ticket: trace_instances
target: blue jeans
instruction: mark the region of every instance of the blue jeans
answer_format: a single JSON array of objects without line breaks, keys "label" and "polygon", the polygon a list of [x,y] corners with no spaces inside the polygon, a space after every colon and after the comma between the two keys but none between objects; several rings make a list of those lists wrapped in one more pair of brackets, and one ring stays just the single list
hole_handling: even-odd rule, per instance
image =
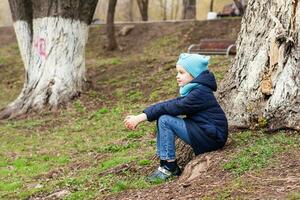
[{"label": "blue jeans", "polygon": [[176,136],[183,140],[186,144],[191,144],[187,131],[185,123],[183,119],[178,117],[174,117],[169,115],[162,115],[157,121],[157,129],[158,127],[157,136],[157,154],[160,158],[162,160],[175,160],[176,158],[175,136]]}]

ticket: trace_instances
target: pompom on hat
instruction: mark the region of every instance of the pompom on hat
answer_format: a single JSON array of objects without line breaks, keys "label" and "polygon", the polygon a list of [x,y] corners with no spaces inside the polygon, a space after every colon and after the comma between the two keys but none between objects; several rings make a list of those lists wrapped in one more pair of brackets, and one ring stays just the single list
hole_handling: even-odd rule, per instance
[{"label": "pompom on hat", "polygon": [[208,70],[208,65],[210,58],[209,56],[205,56],[197,54],[181,53],[177,62],[176,65],[180,65],[181,66],[195,78],[196,77],[204,71]]}]

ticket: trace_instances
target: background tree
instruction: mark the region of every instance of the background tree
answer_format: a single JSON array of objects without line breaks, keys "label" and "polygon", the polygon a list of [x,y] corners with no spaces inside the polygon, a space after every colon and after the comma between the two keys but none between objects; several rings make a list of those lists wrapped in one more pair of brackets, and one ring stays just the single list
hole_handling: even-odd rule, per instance
[{"label": "background tree", "polygon": [[211,0],[210,3],[210,12],[213,12],[214,2],[214,0]]},{"label": "background tree", "polygon": [[196,0],[183,0],[183,15],[182,13],[183,19],[195,19],[196,15]]},{"label": "background tree", "polygon": [[181,4],[181,1],[177,0],[175,2],[175,0],[171,2],[171,19],[175,20],[178,19],[179,8]]},{"label": "background tree", "polygon": [[115,36],[114,18],[116,5],[117,4],[117,0],[109,0],[108,10],[107,15],[107,31],[108,45],[107,49],[110,50],[114,50],[118,47],[117,42]]},{"label": "background tree", "polygon": [[137,0],[138,7],[142,17],[142,21],[148,21],[148,0]]},{"label": "background tree", "polygon": [[15,30],[22,59],[24,63],[25,71],[25,82],[21,93],[17,99],[1,111],[0,118],[8,118],[14,117],[32,110],[39,110],[46,106],[56,108],[81,94],[85,79],[85,56],[84,52],[88,34],[88,26],[91,22],[97,4],[97,0],[45,1],[23,0],[9,0]]},{"label": "background tree", "polygon": [[247,9],[242,21],[241,31],[237,42],[238,52],[232,66],[223,82],[219,97],[226,112],[231,126],[245,128],[260,126],[266,127],[271,131],[284,128],[288,128],[300,130],[300,80],[299,49],[300,11],[298,1],[291,0],[283,1],[275,1],[263,0],[259,1],[251,0],[248,3]]},{"label": "background tree", "polygon": [[134,9],[134,0],[129,0],[128,5],[128,15],[129,21],[133,21],[134,19],[133,15]]},{"label": "background tree", "polygon": [[245,8],[241,1],[237,0],[233,0],[236,6],[239,11],[240,15],[243,15],[245,11]]}]

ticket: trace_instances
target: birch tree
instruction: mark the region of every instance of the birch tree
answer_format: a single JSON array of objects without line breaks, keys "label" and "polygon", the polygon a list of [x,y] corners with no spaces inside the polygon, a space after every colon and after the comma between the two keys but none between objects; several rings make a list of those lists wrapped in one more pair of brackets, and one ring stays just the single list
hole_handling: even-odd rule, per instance
[{"label": "birch tree", "polygon": [[28,112],[32,110],[39,110],[47,106],[52,108],[56,108],[74,98],[80,95],[85,81],[85,47],[88,35],[88,26],[91,22],[97,4],[97,0],[81,0],[59,1],[49,0],[45,1],[31,0],[9,0],[12,15],[14,23],[14,27],[22,59],[24,63],[25,71],[25,80],[23,88],[17,99],[4,108],[0,114],[0,118],[11,118]]}]

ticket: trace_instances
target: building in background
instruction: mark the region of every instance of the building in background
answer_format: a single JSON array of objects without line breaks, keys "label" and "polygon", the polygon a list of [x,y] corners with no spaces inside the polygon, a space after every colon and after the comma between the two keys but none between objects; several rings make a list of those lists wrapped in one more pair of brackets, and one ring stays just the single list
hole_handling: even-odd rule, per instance
[{"label": "building in background", "polygon": [[[170,20],[179,20],[183,18],[183,0],[150,0],[148,10],[149,21]],[[115,15],[115,21],[141,21],[141,16],[137,5],[136,0],[119,0],[117,3]],[[0,0],[0,26],[8,26],[12,25],[12,20],[9,7],[8,0]],[[211,0],[196,0],[196,20],[206,20],[207,14],[210,10]],[[98,3],[95,14],[95,18],[99,19],[100,22],[105,23],[108,4],[108,0],[99,0]],[[214,12],[221,12],[224,6],[233,2],[233,0],[214,0],[213,9]]]}]

